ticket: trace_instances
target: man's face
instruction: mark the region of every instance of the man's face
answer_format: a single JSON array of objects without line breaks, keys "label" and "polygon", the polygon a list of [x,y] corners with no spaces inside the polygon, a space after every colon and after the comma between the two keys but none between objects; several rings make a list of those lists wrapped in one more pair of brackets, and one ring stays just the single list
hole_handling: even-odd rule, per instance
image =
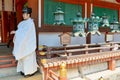
[{"label": "man's face", "polygon": [[30,14],[24,13],[23,14],[23,19],[25,20],[29,18],[30,16]]}]

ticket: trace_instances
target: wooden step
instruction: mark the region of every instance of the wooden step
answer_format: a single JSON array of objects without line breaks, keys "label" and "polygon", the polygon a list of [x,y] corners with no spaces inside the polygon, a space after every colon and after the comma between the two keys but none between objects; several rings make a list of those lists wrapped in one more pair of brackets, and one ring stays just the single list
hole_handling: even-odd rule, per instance
[{"label": "wooden step", "polygon": [[16,61],[13,55],[12,54],[10,55],[1,55],[0,58],[0,68],[4,68],[16,66]]}]

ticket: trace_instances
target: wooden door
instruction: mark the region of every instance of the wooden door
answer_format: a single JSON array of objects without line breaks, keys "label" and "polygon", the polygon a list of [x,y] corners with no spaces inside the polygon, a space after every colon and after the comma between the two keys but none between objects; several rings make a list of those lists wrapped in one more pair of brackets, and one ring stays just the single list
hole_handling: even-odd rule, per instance
[{"label": "wooden door", "polygon": [[8,39],[8,25],[9,27],[8,22],[8,15],[6,11],[2,11],[1,14],[2,23],[1,34],[1,39],[2,37],[1,41],[2,43],[6,43]]}]

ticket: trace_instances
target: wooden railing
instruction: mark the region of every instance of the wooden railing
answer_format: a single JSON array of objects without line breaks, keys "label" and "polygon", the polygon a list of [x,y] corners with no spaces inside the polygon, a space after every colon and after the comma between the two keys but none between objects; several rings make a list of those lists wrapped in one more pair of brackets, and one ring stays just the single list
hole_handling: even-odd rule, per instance
[{"label": "wooden railing", "polygon": [[[104,62],[108,62],[108,69],[111,70],[115,70],[115,64],[116,60],[120,59],[120,52],[119,47],[120,47],[119,45],[120,43],[102,43],[104,44],[100,43],[102,44],[93,44],[77,45],[70,45],[62,47],[47,47],[45,53],[44,57],[39,57],[40,61],[39,59],[39,65],[43,67],[44,68],[43,72],[47,75],[51,74],[48,72],[49,70],[57,68],[59,71],[60,67],[60,64],[64,62],[65,63],[66,63],[67,68],[75,67],[80,66],[91,64],[96,64]],[[41,59],[46,59],[45,63],[41,63]],[[49,76],[44,76],[45,79],[43,80],[46,80],[51,77]],[[61,55],[65,55],[63,54],[67,53],[67,56],[59,56]],[[45,57],[48,55],[49,55],[49,57]],[[40,52],[37,54],[40,54],[41,50]],[[73,55],[68,55],[71,54]],[[56,55],[57,53],[57,57]]]},{"label": "wooden railing", "polygon": [[76,53],[78,53],[76,55],[84,54],[91,53],[104,52],[105,50],[109,51],[107,50],[111,51],[114,50],[115,46],[116,43],[118,48],[120,47],[119,45],[120,43],[118,42],[112,42],[110,43],[106,43],[92,44],[88,44],[78,45],[74,45],[60,46],[49,47],[45,46],[43,49],[43,50],[38,51],[38,53],[43,52],[44,52],[47,58],[50,58],[54,55],[58,55],[58,56],[62,55],[67,54],[68,56],[73,54]]}]

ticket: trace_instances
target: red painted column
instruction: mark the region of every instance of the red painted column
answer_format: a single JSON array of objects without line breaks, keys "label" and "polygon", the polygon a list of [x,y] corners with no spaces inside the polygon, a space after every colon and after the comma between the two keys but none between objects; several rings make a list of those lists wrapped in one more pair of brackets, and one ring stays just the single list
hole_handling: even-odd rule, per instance
[{"label": "red painted column", "polygon": [[[87,4],[87,18],[89,18],[91,14],[91,9],[94,9],[92,8],[91,8],[91,4],[94,4],[90,2],[88,3]],[[86,43],[89,44],[91,43],[91,34],[88,34],[86,38]],[[88,25],[87,28],[86,32],[88,32]]]},{"label": "red painted column", "polygon": [[108,66],[109,70],[115,70],[115,60],[113,59],[108,62],[109,63]]}]

